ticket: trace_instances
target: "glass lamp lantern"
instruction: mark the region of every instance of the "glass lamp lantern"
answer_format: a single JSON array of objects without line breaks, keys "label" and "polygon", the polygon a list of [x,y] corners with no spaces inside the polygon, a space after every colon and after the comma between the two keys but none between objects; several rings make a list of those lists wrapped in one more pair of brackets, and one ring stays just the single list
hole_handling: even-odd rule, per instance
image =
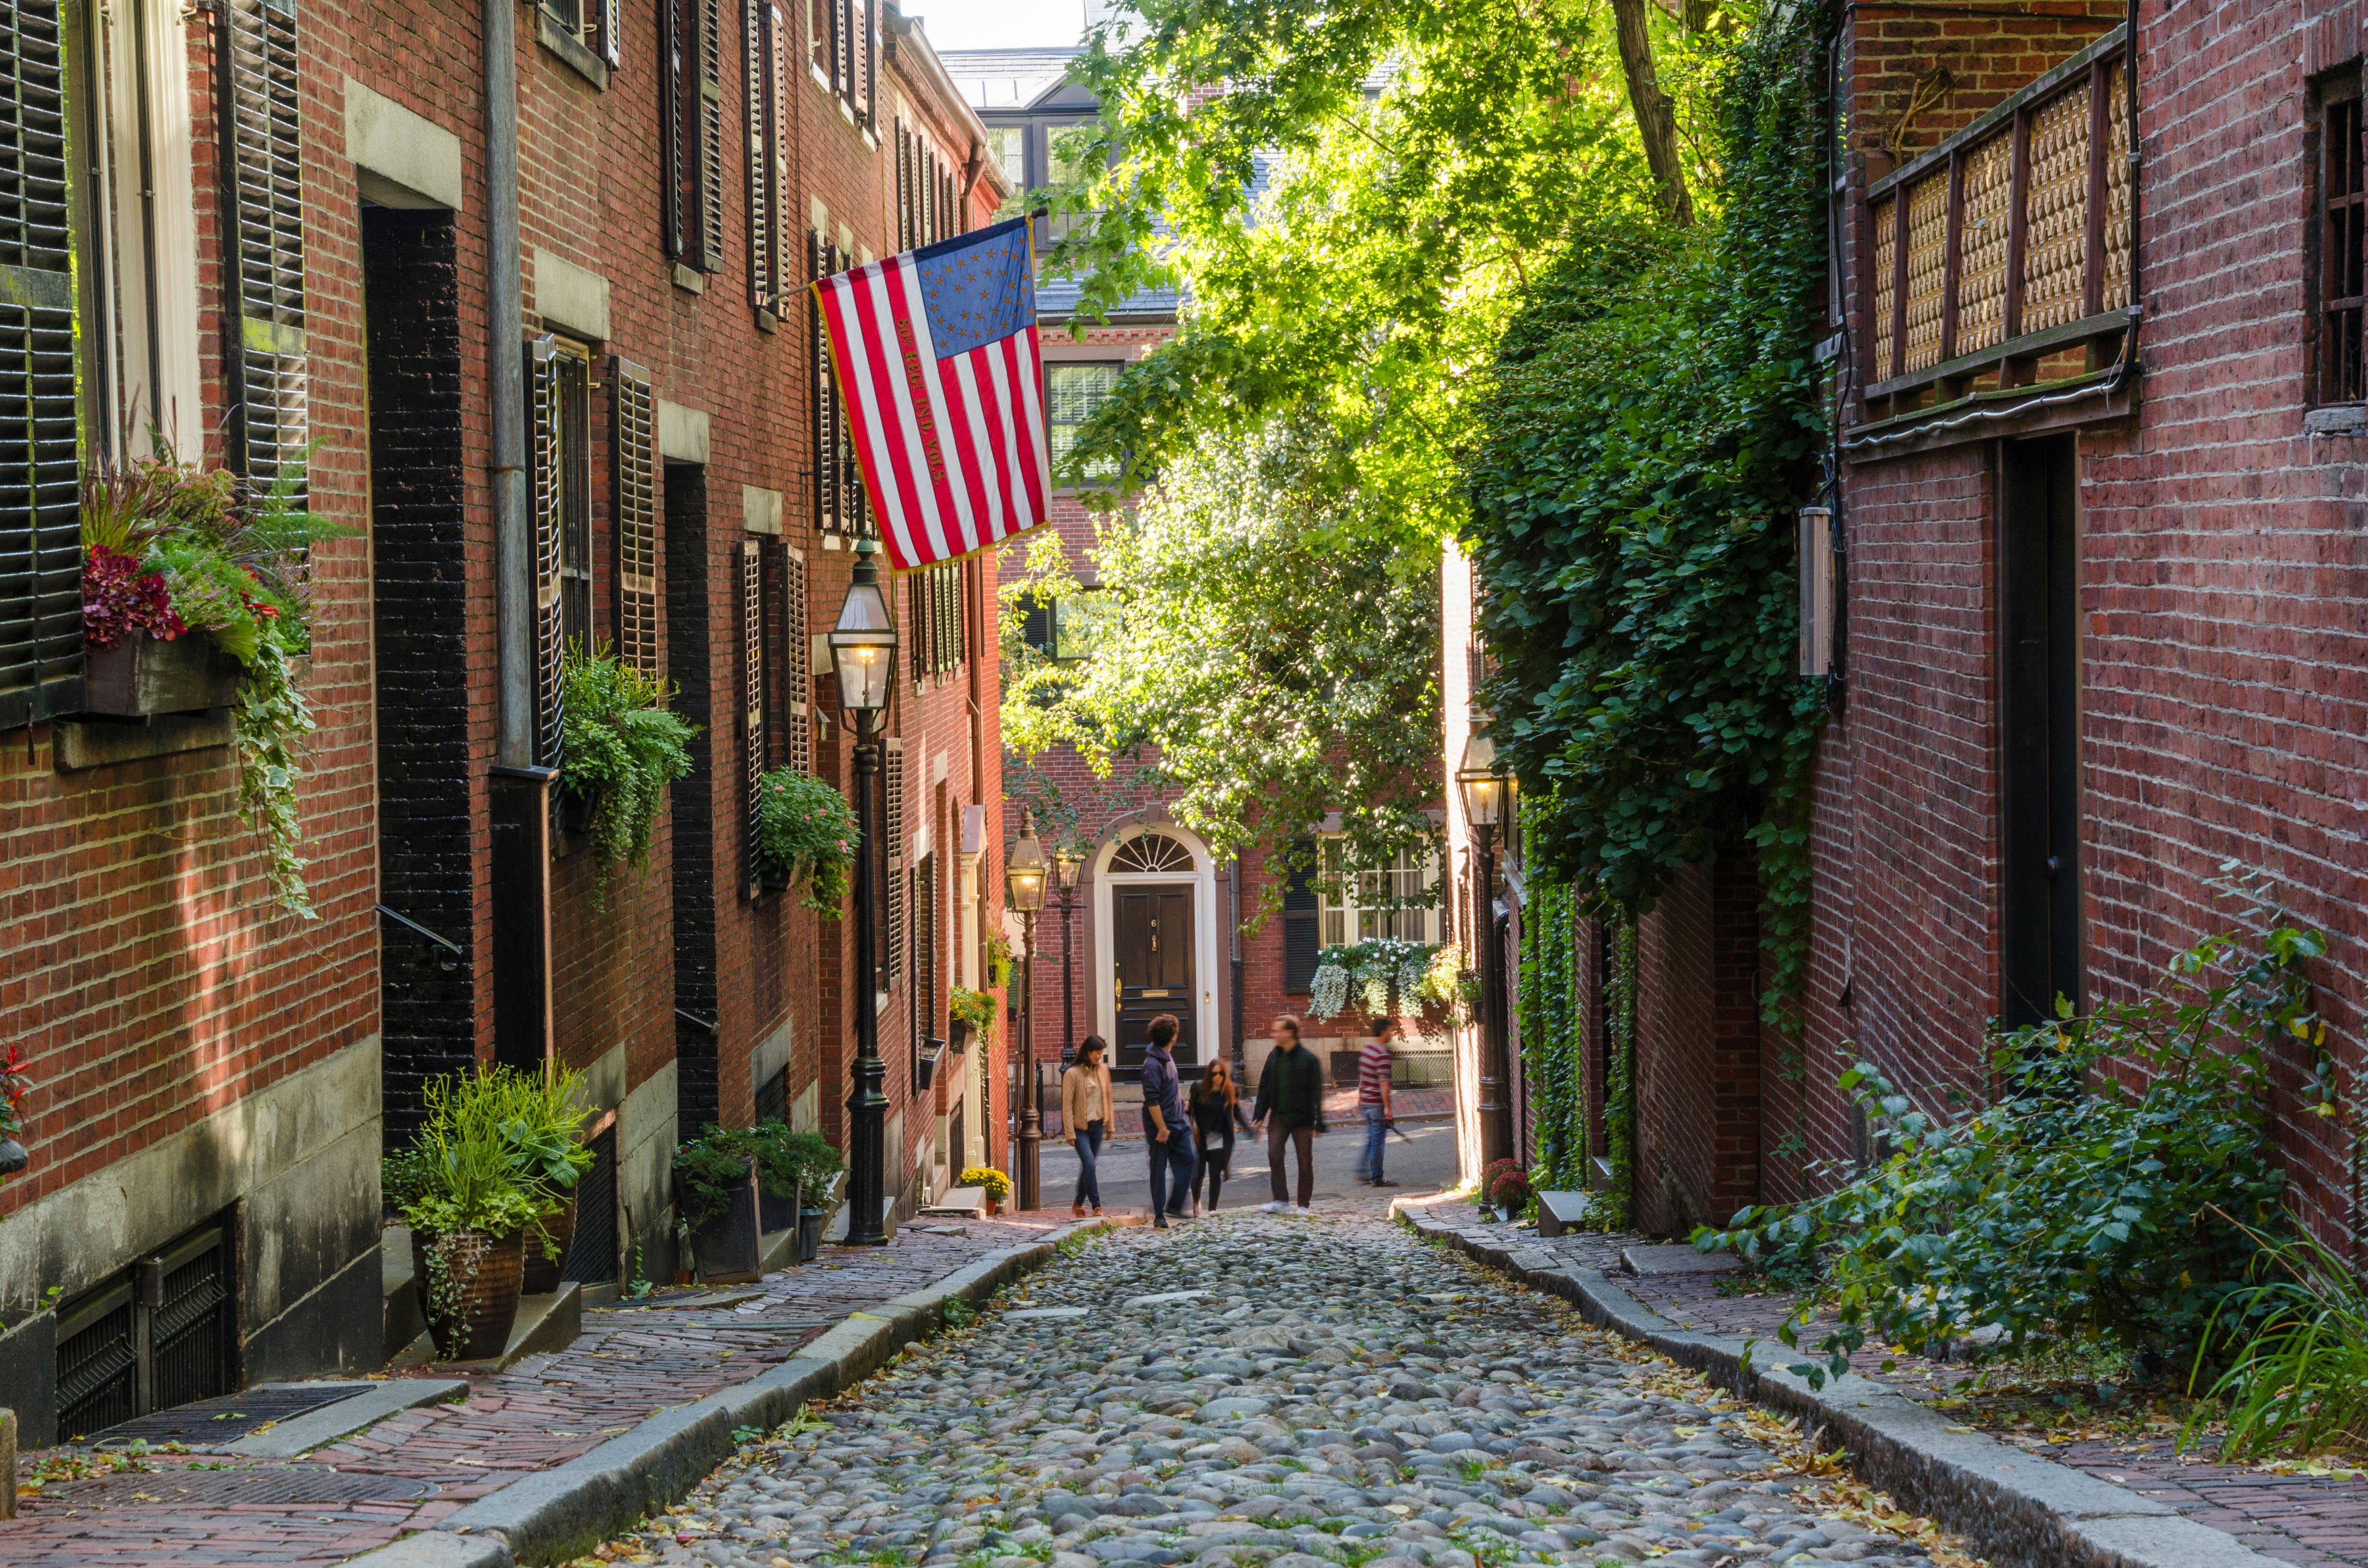
[{"label": "glass lamp lantern", "polygon": [[1469,823],[1475,828],[1494,828],[1500,825],[1512,782],[1498,767],[1492,742],[1486,734],[1475,732],[1468,740],[1456,777]]},{"label": "glass lamp lantern", "polygon": [[1025,915],[1042,911],[1045,898],[1048,865],[1031,824],[1023,815],[1021,834],[1006,863],[1008,901],[1011,908]]},{"label": "glass lamp lantern", "polygon": [[854,576],[837,619],[826,639],[838,681],[842,707],[854,712],[879,712],[890,705],[896,665],[897,638],[895,616],[879,580],[872,542],[867,539],[858,543]]}]

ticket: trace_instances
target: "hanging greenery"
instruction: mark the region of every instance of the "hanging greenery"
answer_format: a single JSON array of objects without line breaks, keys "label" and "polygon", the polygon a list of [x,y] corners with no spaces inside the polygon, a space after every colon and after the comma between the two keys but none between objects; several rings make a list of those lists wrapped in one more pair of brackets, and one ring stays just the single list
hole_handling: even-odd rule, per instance
[{"label": "hanging greenery", "polygon": [[1488,590],[1483,622],[1499,671],[1487,688],[1497,748],[1523,778],[1532,868],[1569,881],[1596,901],[1645,911],[1684,867],[1750,849],[1761,874],[1764,941],[1774,960],[1767,1016],[1782,1024],[1805,975],[1806,793],[1826,703],[1824,685],[1796,676],[1793,515],[1817,490],[1824,421],[1815,341],[1823,314],[1822,65],[1827,8],[1771,6],[1750,32],[1718,51],[1718,184],[1702,192],[1702,221],[1685,232],[1604,222],[1584,230],[1529,292],[1497,354],[1467,476],[1472,513],[1463,539]]},{"label": "hanging greenery", "polygon": [[1576,900],[1566,884],[1531,880],[1522,909],[1520,969],[1517,995],[1526,1095],[1534,1128],[1533,1178],[1543,1190],[1574,1190],[1588,1186],[1584,1000],[1579,992],[1575,940],[1578,917]]},{"label": "hanging greenery", "polygon": [[835,921],[848,895],[857,846],[858,827],[852,809],[838,790],[818,778],[785,767],[762,775],[757,790],[757,845],[760,866],[784,886],[805,881],[800,898],[803,906]]},{"label": "hanging greenery", "polygon": [[1418,1005],[1426,998],[1431,964],[1439,949],[1436,945],[1398,937],[1384,937],[1320,949],[1311,993],[1309,1017],[1326,1020],[1345,1011],[1352,994],[1368,1016],[1378,1017],[1394,1014],[1408,1004]]},{"label": "hanging greenery", "polygon": [[1604,1119],[1607,1163],[1611,1173],[1591,1214],[1606,1231],[1626,1230],[1632,1220],[1635,1185],[1636,1142],[1635,1066],[1637,985],[1637,933],[1634,919],[1622,915],[1613,927],[1606,1011],[1611,1056],[1606,1074]]},{"label": "hanging greenery", "polygon": [[591,806],[589,838],[597,861],[596,904],[603,910],[612,866],[627,862],[638,869],[645,860],[655,820],[665,806],[667,786],[689,774],[691,760],[686,747],[696,728],[668,710],[669,694],[662,684],[617,658],[605,643],[588,651],[571,649],[563,663],[563,788]]}]

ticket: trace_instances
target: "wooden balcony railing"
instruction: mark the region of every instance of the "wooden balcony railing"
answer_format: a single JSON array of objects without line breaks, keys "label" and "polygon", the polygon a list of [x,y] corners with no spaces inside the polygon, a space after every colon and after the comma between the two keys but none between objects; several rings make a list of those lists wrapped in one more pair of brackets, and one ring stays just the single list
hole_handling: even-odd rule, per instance
[{"label": "wooden balcony railing", "polygon": [[1981,395],[2102,372],[2119,357],[2137,317],[2130,295],[2130,181],[2125,29],[2117,28],[2023,87],[1944,143],[1869,185],[1866,199],[1872,242],[1860,293],[1868,421],[1907,417]]}]

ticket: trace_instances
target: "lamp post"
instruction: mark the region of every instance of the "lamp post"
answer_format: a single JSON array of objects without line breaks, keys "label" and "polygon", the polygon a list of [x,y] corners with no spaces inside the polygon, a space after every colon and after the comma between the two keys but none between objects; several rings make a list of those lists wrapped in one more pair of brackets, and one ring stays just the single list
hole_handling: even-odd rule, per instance
[{"label": "lamp post", "polygon": [[[1062,937],[1062,962],[1064,991],[1062,1052],[1064,1064],[1077,1045],[1074,1027],[1074,994],[1072,980],[1071,915],[1083,861],[1078,852],[1065,846],[1056,851],[1053,862],[1061,896]],[[1074,1136],[1075,1130],[1064,1128],[1064,1134]]]},{"label": "lamp post", "polygon": [[873,540],[863,539],[856,546],[853,579],[837,622],[827,637],[842,705],[855,724],[856,812],[859,848],[854,883],[855,953],[855,1028],[858,1050],[847,1107],[849,1113],[848,1244],[884,1245],[884,1064],[878,1051],[877,972],[874,929],[874,794],[882,762],[878,730],[891,700],[898,636],[893,608],[880,585]]},{"label": "lamp post", "polygon": [[1476,732],[1469,739],[1456,777],[1466,816],[1474,834],[1477,887],[1474,940],[1480,960],[1483,1005],[1479,1113],[1483,1167],[1511,1155],[1513,1144],[1501,943],[1497,936],[1494,917],[1495,838],[1516,783],[1498,767],[1490,738]]},{"label": "lamp post", "polygon": [[1032,1038],[1032,967],[1036,917],[1043,906],[1048,868],[1028,811],[1023,807],[1019,838],[1006,862],[1008,903],[1020,915],[1023,931],[1021,974],[1020,1044],[1027,1078],[1020,1111],[1019,1170],[1016,1174],[1020,1211],[1033,1211],[1041,1206],[1040,1155],[1042,1123],[1038,1074]]}]

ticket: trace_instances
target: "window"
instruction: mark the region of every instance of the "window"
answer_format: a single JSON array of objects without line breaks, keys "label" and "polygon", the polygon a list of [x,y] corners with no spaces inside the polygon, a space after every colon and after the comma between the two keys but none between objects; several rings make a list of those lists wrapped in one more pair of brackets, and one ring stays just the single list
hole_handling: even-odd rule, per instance
[{"label": "window", "polygon": [[720,0],[663,0],[661,47],[666,59],[664,120],[666,244],[668,255],[697,272],[712,273],[721,269],[723,245],[723,164],[720,45]]},{"label": "window", "polygon": [[[1046,168],[1045,185],[1055,187],[1083,186],[1100,175],[1102,165],[1085,150],[1094,128],[1087,121],[1047,127],[1045,133]],[[1087,215],[1074,213],[1054,214],[1044,225],[1044,239],[1058,240],[1084,225]]]},{"label": "window", "polygon": [[620,659],[647,676],[661,678],[664,665],[659,634],[656,521],[656,463],[654,396],[648,370],[620,357],[610,360],[612,510],[617,556],[614,573],[616,642]]},{"label": "window", "polygon": [[[621,63],[620,34],[622,0],[541,0],[541,11],[550,31],[556,32],[595,56],[597,62],[614,68]],[[563,45],[562,58],[568,58]]]},{"label": "window", "polygon": [[2318,257],[2318,402],[2323,404],[2359,402],[2368,395],[2362,371],[2363,262],[2363,219],[2368,217],[2368,187],[2363,187],[2361,71],[2357,63],[2322,78],[2318,85],[2318,203],[2321,209]]},{"label": "window", "polygon": [[1026,153],[1026,128],[1022,126],[989,126],[986,130],[986,145],[991,155],[1016,190],[1025,190],[1028,187],[1028,173]]},{"label": "window", "polygon": [[1327,948],[1388,937],[1426,943],[1436,940],[1437,909],[1406,901],[1428,900],[1435,906],[1438,888],[1438,862],[1429,849],[1402,849],[1389,867],[1351,873],[1346,870],[1344,840],[1335,837],[1321,839],[1323,875],[1318,881],[1321,945]]},{"label": "window", "polygon": [[589,413],[590,350],[566,339],[555,339],[557,520],[560,528],[561,639],[564,648],[590,648],[598,639],[594,603]]},{"label": "window", "polygon": [[0,422],[0,727],[12,728],[79,708],[82,687],[77,378],[73,267],[64,239],[68,233],[64,58],[55,0],[18,0],[12,27],[0,33],[0,71],[15,90],[0,97],[0,259],[15,285],[0,301],[0,377],[19,392]]},{"label": "window", "polygon": [[[1122,363],[1049,363],[1045,369],[1046,392],[1045,403],[1053,466],[1057,478],[1076,443],[1077,432],[1112,392],[1124,368]],[[1106,460],[1099,460],[1087,469],[1085,478],[1104,479],[1114,477],[1116,468]]]},{"label": "window", "polygon": [[937,898],[937,857],[934,852],[917,858],[913,878],[914,917],[911,931],[912,1000],[914,1011],[912,1034],[916,1053],[923,1040],[943,1039],[939,995]]},{"label": "window", "polygon": [[915,250],[963,232],[953,161],[940,153],[926,133],[911,129],[899,119],[895,129],[897,150],[896,156],[898,249]]},{"label": "window", "polygon": [[1292,994],[1309,994],[1320,951],[1319,931],[1320,903],[1315,885],[1315,840],[1304,838],[1292,844],[1282,901],[1282,921],[1284,949],[1284,993]]}]

